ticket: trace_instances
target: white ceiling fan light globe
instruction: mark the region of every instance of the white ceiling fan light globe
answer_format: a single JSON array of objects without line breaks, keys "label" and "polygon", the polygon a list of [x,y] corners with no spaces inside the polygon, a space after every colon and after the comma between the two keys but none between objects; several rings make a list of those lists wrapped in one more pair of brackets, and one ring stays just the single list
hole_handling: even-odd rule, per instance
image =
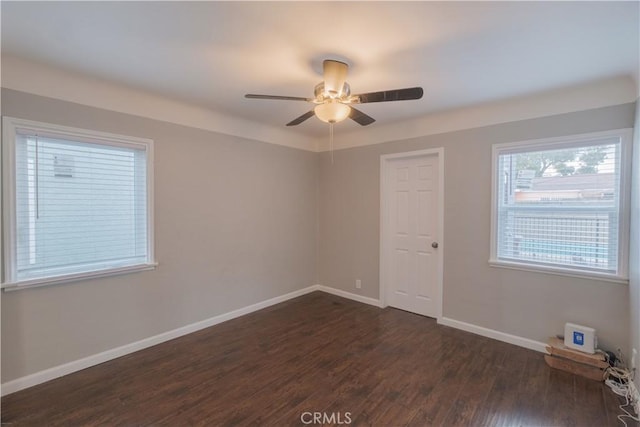
[{"label": "white ceiling fan light globe", "polygon": [[334,100],[321,104],[317,105],[314,109],[315,115],[322,121],[328,123],[337,123],[342,121],[349,117],[352,108],[347,105]]}]

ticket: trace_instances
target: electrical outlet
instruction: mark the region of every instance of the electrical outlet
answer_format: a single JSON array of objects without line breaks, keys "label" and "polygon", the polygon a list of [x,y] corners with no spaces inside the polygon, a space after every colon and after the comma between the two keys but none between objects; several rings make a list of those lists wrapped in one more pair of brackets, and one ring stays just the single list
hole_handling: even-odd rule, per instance
[{"label": "electrical outlet", "polygon": [[361,281],[360,279],[356,279],[355,284],[356,289],[361,289]]},{"label": "electrical outlet", "polygon": [[636,366],[637,350],[638,349],[633,348],[632,353],[631,362],[631,366],[632,370],[635,370]]}]

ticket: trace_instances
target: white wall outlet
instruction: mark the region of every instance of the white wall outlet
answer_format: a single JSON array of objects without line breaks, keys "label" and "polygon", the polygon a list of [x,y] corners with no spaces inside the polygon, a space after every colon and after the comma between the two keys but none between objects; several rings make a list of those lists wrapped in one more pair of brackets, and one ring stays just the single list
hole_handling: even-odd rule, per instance
[{"label": "white wall outlet", "polygon": [[637,350],[638,349],[633,348],[632,352],[631,363],[631,367],[633,371],[636,367],[637,351]]},{"label": "white wall outlet", "polygon": [[361,289],[361,281],[360,279],[356,279],[355,284],[356,289]]}]

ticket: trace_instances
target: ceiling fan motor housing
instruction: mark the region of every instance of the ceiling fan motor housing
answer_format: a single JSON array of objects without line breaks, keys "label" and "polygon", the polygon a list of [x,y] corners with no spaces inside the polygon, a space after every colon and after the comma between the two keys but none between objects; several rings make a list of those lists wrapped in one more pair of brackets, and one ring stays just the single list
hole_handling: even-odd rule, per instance
[{"label": "ceiling fan motor housing", "polygon": [[[333,99],[337,97],[333,97],[325,91],[325,82],[320,82],[315,86],[314,90],[314,94],[316,102],[320,103],[324,102],[327,98]],[[341,92],[341,96],[337,99],[344,99],[349,97],[351,93],[350,86],[347,82],[345,82]]]},{"label": "ceiling fan motor housing", "polygon": [[345,83],[349,65],[345,62],[328,59],[323,61],[323,68],[324,88],[325,96],[334,99],[343,97],[344,82]]}]

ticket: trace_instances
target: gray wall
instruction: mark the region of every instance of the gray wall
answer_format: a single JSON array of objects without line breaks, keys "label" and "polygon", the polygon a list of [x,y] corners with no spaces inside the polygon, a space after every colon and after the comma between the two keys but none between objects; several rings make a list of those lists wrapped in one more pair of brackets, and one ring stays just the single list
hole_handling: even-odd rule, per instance
[{"label": "gray wall", "polygon": [[152,139],[155,143],[155,242],[158,268],[152,271],[5,293],[2,297],[2,383],[180,327],[201,320],[312,285],[316,283],[317,199],[318,165],[317,154],[113,112],[9,90],[2,89],[2,115]]},{"label": "gray wall", "polygon": [[[444,249],[444,316],[503,332],[539,341],[563,331],[564,323],[568,321],[595,327],[604,347],[627,349],[629,337],[628,285],[489,267],[491,175],[491,144],[632,127],[634,122],[634,104],[617,106],[516,122],[337,151],[332,165],[328,152],[321,155],[320,172],[320,249],[319,277],[321,284],[374,298],[379,298],[379,185],[380,155],[428,148],[445,147],[445,168]],[[362,279],[362,290],[355,289],[355,279]]]},{"label": "gray wall", "polygon": [[[630,296],[629,300],[630,308],[630,339],[631,347],[640,351],[640,97],[636,102],[633,154],[631,221],[630,270]],[[635,378],[635,382],[640,388],[640,375],[636,374]],[[636,357],[636,365],[640,364],[640,359]]]}]

